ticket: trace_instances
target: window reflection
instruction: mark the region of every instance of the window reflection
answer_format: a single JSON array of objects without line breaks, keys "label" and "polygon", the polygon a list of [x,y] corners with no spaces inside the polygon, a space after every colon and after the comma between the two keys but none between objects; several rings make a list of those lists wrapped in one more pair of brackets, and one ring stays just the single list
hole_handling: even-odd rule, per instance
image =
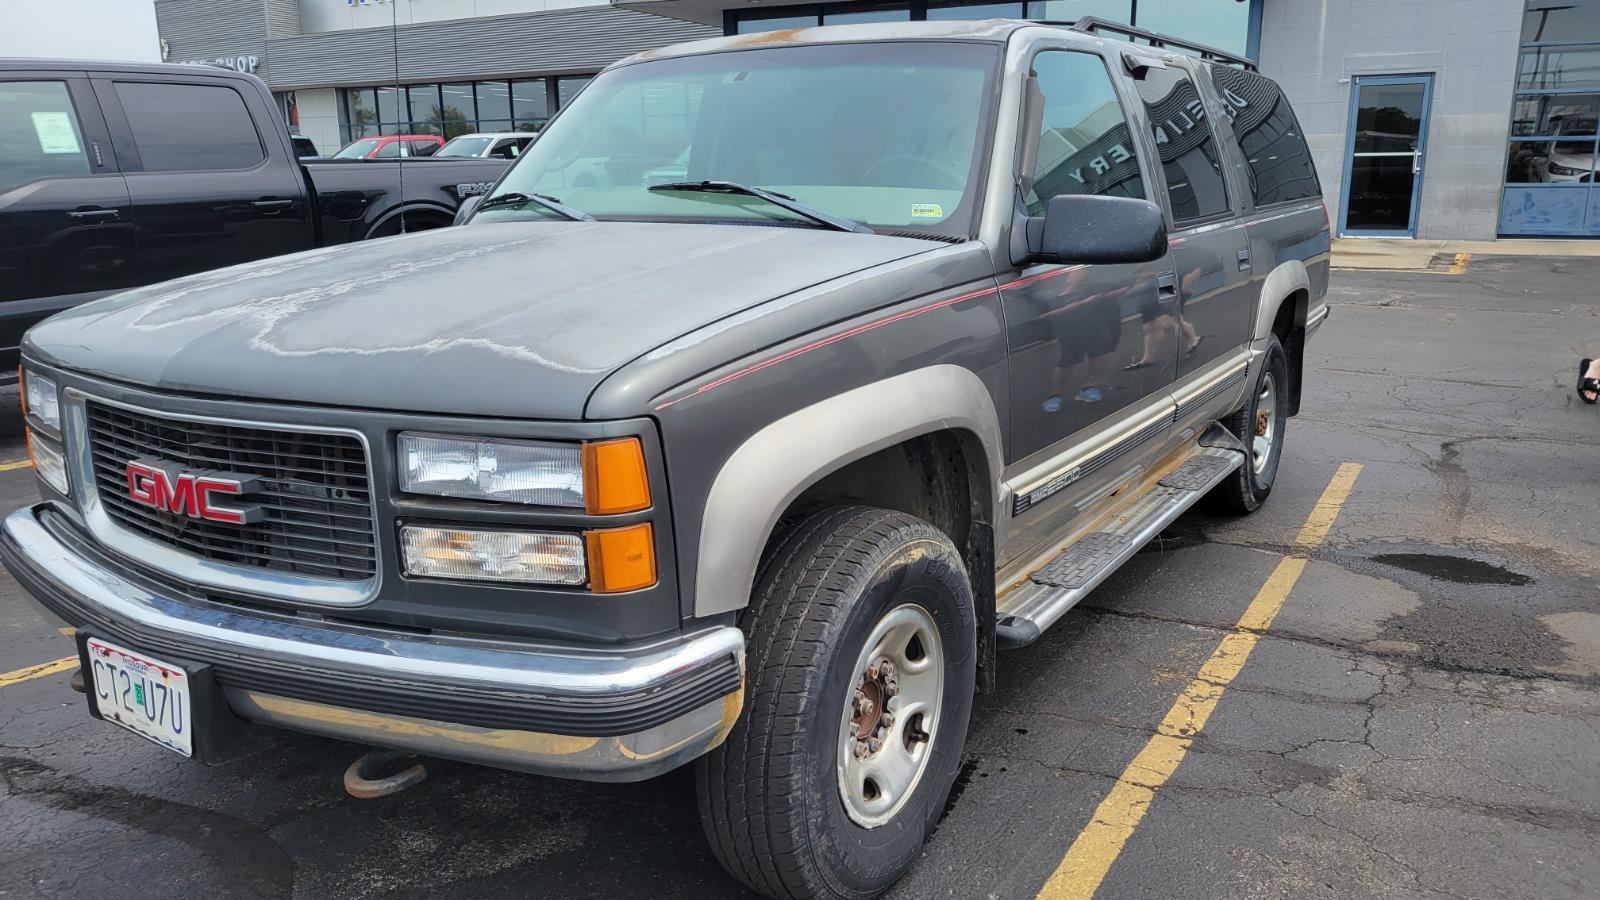
[{"label": "window reflection", "polygon": [[1033,65],[1044,100],[1033,185],[1027,198],[1030,215],[1042,215],[1049,198],[1064,194],[1097,194],[1143,198],[1145,194],[1133,140],[1103,62],[1096,55],[1057,51],[1040,54]]},{"label": "window reflection", "polygon": [[1214,82],[1230,116],[1232,127],[1246,158],[1246,172],[1255,202],[1259,206],[1313,198],[1321,192],[1308,146],[1290,105],[1280,88],[1270,79],[1229,66],[1214,66],[1212,70]]},{"label": "window reflection", "polygon": [[1600,48],[1537,47],[1522,49],[1516,85],[1520,89],[1553,89],[1600,88]]},{"label": "window reflection", "polygon": [[1515,105],[1511,134],[1519,136],[1569,134],[1579,133],[1571,130],[1585,120],[1592,122],[1600,111],[1600,94],[1519,95]]},{"label": "window reflection", "polygon": [[1521,43],[1531,43],[1545,41],[1600,41],[1600,3],[1595,0],[1535,0],[1528,4],[1524,16]]},{"label": "window reflection", "polygon": [[1189,76],[1179,69],[1150,69],[1144,79],[1136,82],[1148,114],[1165,175],[1175,222],[1199,219],[1226,212],[1230,206],[1215,140],[1206,121],[1205,106]]}]

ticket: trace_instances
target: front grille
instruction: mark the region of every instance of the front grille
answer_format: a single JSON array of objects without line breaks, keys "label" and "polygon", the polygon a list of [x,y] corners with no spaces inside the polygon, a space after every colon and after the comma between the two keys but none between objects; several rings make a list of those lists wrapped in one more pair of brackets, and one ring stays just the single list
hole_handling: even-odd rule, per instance
[{"label": "front grille", "polygon": [[[365,580],[376,573],[376,545],[367,460],[362,443],[356,436],[186,420],[90,401],[86,402],[90,448],[99,500],[110,519],[127,530],[209,560],[323,579]],[[188,471],[215,470],[258,479],[259,491],[239,502],[261,506],[264,515],[259,522],[236,525],[188,517],[140,504],[129,498],[126,466],[132,460],[153,458],[176,464]]]}]

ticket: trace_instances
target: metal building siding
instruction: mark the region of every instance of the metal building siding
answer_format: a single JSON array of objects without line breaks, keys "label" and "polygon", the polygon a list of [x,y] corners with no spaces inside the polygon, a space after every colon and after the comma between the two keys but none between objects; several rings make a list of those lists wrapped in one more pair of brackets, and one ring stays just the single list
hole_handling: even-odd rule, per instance
[{"label": "metal building siding", "polygon": [[300,34],[299,0],[264,0],[266,35],[270,37],[292,36]]},{"label": "metal building siding", "polygon": [[593,71],[636,52],[685,41],[721,36],[718,28],[604,6],[557,11],[401,25],[397,37],[384,27],[268,39],[267,52],[273,62],[270,83],[274,90],[393,83],[396,79],[395,44],[399,51],[398,81],[407,82],[466,80],[478,78]]},{"label": "metal building siding", "polygon": [[266,80],[270,77],[265,45],[267,34],[266,20],[261,2],[218,3],[213,0],[154,0],[159,37],[168,43],[170,62],[207,61],[215,58],[251,55],[260,57],[256,74]]}]

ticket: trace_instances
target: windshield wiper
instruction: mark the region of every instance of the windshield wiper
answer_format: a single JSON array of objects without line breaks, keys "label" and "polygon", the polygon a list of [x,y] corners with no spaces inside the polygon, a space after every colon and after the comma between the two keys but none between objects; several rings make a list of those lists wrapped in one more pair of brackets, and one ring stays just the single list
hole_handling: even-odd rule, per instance
[{"label": "windshield wiper", "polygon": [[516,192],[507,192],[488,198],[481,202],[477,209],[481,211],[500,206],[535,204],[572,221],[594,222],[594,217],[582,211],[564,205],[554,198],[539,194]]},{"label": "windshield wiper", "polygon": [[846,218],[836,216],[801,203],[789,196],[736,182],[713,180],[694,182],[675,182],[652,185],[647,189],[655,191],[690,192],[725,194],[741,194],[754,197],[798,215],[814,223],[837,230],[865,234],[876,234],[873,230],[865,225]]}]

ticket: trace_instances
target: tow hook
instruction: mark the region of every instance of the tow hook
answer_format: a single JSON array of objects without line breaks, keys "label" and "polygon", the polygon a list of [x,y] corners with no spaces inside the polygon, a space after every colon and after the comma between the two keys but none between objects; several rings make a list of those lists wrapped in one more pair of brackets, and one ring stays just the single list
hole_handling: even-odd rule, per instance
[{"label": "tow hook", "polygon": [[[426,778],[428,772],[419,761],[406,768],[399,768],[404,762],[417,760],[415,756],[400,751],[386,750],[374,750],[363,755],[350,764],[344,774],[343,785],[346,792],[352,797],[358,799],[375,799],[393,795],[416,785]],[[386,770],[394,774],[379,775]]]}]

